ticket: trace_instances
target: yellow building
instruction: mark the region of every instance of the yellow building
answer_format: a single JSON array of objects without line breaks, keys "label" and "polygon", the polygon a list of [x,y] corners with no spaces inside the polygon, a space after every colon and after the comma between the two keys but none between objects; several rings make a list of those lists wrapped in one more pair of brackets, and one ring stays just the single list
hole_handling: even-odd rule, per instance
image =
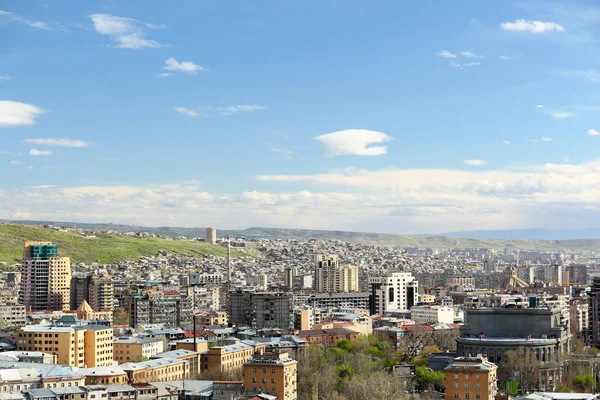
[{"label": "yellow building", "polygon": [[218,312],[212,312],[205,315],[199,316],[199,325],[228,325],[228,316],[227,312],[222,312],[216,311]]},{"label": "yellow building", "polygon": [[77,373],[83,375],[85,378],[85,385],[113,385],[128,384],[128,374],[119,366],[113,366],[109,367],[103,366],[104,367],[84,368],[77,369]]},{"label": "yellow building", "polygon": [[84,300],[80,305],[76,311],[76,315],[78,319],[92,321],[98,321],[96,320],[104,321],[108,321],[112,323],[113,312],[110,310],[93,310],[91,306],[86,302],[88,301]]},{"label": "yellow building", "polygon": [[49,242],[25,242],[22,268],[21,266],[22,280],[19,292],[19,302],[24,305],[27,311],[47,311],[61,310],[68,311],[70,307],[70,295],[71,269],[69,257],[57,257],[57,245]]},{"label": "yellow building", "polygon": [[158,338],[131,336],[122,336],[114,338],[113,345],[114,360],[120,363],[124,363],[132,361],[146,361],[151,358],[151,357],[164,351],[164,343],[162,339]]},{"label": "yellow building", "polygon": [[173,358],[182,360],[186,361],[189,365],[189,374],[185,378],[196,379],[200,373],[201,354],[197,352],[186,350],[175,350],[158,354],[152,357],[152,359],[156,359]]},{"label": "yellow building", "polygon": [[187,350],[195,352],[202,353],[208,350],[208,341],[203,338],[196,338],[194,341],[194,338],[188,338],[180,340],[175,342],[176,346],[176,350]]},{"label": "yellow building", "polygon": [[264,343],[260,343],[248,340],[245,340],[238,343],[222,346],[214,346],[202,355],[201,371],[232,371],[242,369],[245,362],[251,359],[255,355],[259,354],[264,354],[266,346]]},{"label": "yellow building", "polygon": [[49,326],[39,325],[31,325],[18,330],[17,350],[32,351],[56,354],[56,363],[78,367],[112,366],[113,362],[112,328],[98,325]]},{"label": "yellow building", "polygon": [[463,357],[455,358],[451,364],[444,370],[445,374],[445,396],[446,400],[494,400],[497,390],[497,366],[493,363],[489,362],[486,357],[479,355],[476,357]]},{"label": "yellow building", "polygon": [[189,361],[170,358],[164,358],[162,359],[157,359],[136,363],[126,363],[119,366],[128,374],[129,382],[139,384],[139,383],[158,382],[173,381],[186,379],[189,375]]},{"label": "yellow building", "polygon": [[297,362],[289,357],[287,353],[283,352],[278,354],[257,356],[246,362],[243,367],[244,385],[246,393],[266,393],[277,397],[277,400],[295,400],[297,397]]}]

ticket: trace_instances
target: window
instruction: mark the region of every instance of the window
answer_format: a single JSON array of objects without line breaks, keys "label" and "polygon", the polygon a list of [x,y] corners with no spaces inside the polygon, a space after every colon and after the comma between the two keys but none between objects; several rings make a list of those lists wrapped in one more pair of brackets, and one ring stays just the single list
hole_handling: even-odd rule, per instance
[{"label": "window", "polygon": [[480,380],[480,375],[476,375],[475,378],[476,380]]},{"label": "window", "polygon": [[256,378],[252,378],[252,382],[255,383],[257,382],[257,379]]},{"label": "window", "polygon": [[454,396],[455,399],[458,399],[459,398],[459,394],[457,393],[455,393]]},{"label": "window", "polygon": [[459,377],[456,373],[454,376],[454,380],[458,380],[459,378]]},{"label": "window", "polygon": [[470,389],[470,385],[469,384],[465,384],[465,389],[468,390]]},{"label": "window", "polygon": [[469,380],[469,376],[470,378],[469,374],[465,374],[464,377],[465,380]]},{"label": "window", "polygon": [[476,400],[480,400],[481,398],[480,394],[476,394]]},{"label": "window", "polygon": [[271,381],[271,383],[275,383],[275,378],[272,378]]},{"label": "window", "polygon": [[457,383],[453,385],[455,386],[454,387],[455,389],[459,389],[459,384]]},{"label": "window", "polygon": [[275,369],[272,369],[272,374],[275,374]]},{"label": "window", "polygon": [[470,398],[470,394],[468,393],[465,394],[465,399],[469,399]]},{"label": "window", "polygon": [[476,384],[476,390],[480,390],[480,384]]}]

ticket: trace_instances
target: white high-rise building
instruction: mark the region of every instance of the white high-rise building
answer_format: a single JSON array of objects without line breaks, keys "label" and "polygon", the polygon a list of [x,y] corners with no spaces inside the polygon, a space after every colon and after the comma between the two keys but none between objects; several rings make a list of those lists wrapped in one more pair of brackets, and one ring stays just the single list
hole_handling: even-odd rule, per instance
[{"label": "white high-rise building", "polygon": [[418,281],[413,277],[411,273],[401,272],[395,272],[383,277],[369,277],[370,301],[371,314],[382,314],[389,309],[398,309],[407,310],[417,303],[418,295]]}]

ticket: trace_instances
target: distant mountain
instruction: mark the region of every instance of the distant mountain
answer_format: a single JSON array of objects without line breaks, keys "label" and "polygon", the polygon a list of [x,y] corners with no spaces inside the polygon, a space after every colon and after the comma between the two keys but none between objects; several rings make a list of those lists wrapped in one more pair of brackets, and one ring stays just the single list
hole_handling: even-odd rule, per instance
[{"label": "distant mountain", "polygon": [[[327,240],[337,240],[374,245],[388,246],[442,249],[486,248],[500,250],[505,248],[516,250],[558,251],[567,249],[600,251],[600,238],[600,230],[593,229],[576,231],[531,229],[531,230],[491,231],[456,232],[436,235],[403,235],[339,231],[271,228],[254,227],[242,230],[222,230],[217,227],[217,237],[223,237],[230,235],[235,238],[257,239],[259,238],[308,240],[312,239]],[[147,227],[131,225],[60,222],[44,221],[11,221],[9,223],[23,225],[48,225],[80,228],[94,231],[141,232],[172,237],[184,236],[190,238],[205,237],[205,228],[161,227]]]},{"label": "distant mountain", "polygon": [[536,229],[500,230],[488,230],[466,231],[443,233],[439,236],[481,239],[491,239],[514,240],[524,239],[533,240],[568,240],[591,239],[596,239],[600,238],[600,228],[589,228],[591,229],[570,230]]}]

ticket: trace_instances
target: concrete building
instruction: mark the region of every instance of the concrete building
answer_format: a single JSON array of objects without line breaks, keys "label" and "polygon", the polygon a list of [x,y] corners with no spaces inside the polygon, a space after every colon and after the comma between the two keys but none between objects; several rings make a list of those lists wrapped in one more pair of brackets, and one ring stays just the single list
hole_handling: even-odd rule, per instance
[{"label": "concrete building", "polygon": [[216,228],[211,227],[207,227],[206,230],[206,242],[213,245],[216,244]]},{"label": "concrete building", "polygon": [[256,355],[262,355],[265,351],[266,344],[247,340],[236,341],[232,344],[211,347],[208,351],[203,353],[201,357],[201,371],[210,371],[214,370],[224,372],[238,370],[242,369],[245,362],[251,359]]},{"label": "concrete building", "polygon": [[560,363],[562,356],[569,353],[571,338],[568,322],[560,324],[562,311],[558,308],[510,308],[490,307],[488,308],[466,309],[466,322],[460,329],[460,336],[457,340],[457,355],[463,357],[474,354],[485,354],[491,362],[500,363],[506,351],[522,348],[533,351],[540,362],[540,388],[553,388],[558,384],[561,372]]},{"label": "concrete building", "polygon": [[5,305],[0,305],[0,320],[2,320],[6,326],[24,326],[26,323],[26,313],[24,305],[14,304],[9,304]]},{"label": "concrete building", "polygon": [[413,277],[411,273],[401,272],[395,272],[383,277],[369,277],[370,295],[370,310],[371,314],[384,314],[387,309],[410,309],[417,302],[418,296],[418,281]]},{"label": "concrete building", "polygon": [[190,324],[192,319],[192,300],[187,296],[183,295],[176,291],[170,290],[160,291],[151,290],[140,293],[128,294],[124,296],[124,303],[131,316],[131,322],[132,326],[136,327],[140,325],[157,324],[161,324],[167,328],[174,327],[179,327]]},{"label": "concrete building", "polygon": [[444,306],[413,306],[411,309],[411,319],[413,320],[418,324],[427,324],[446,323],[450,324],[454,323],[454,309],[450,307]]},{"label": "concrete building", "polygon": [[295,268],[290,267],[286,267],[284,271],[284,283],[288,291],[289,290],[293,290],[294,284],[294,279],[297,275],[297,269]]},{"label": "concrete building", "polygon": [[162,358],[136,363],[126,363],[119,366],[128,374],[129,382],[142,383],[147,383],[151,381],[162,382],[173,381],[187,379],[189,376],[189,361],[173,358]]},{"label": "concrete building", "polygon": [[254,357],[243,365],[244,386],[246,394],[253,394],[266,393],[276,397],[277,400],[297,400],[297,361],[289,357],[287,353],[283,352],[270,355],[262,355]]},{"label": "concrete building", "polygon": [[588,330],[591,336],[590,339],[591,340],[590,344],[594,345],[598,345],[600,341],[600,296],[600,277],[594,277],[593,284],[589,296],[589,328]]},{"label": "concrete building", "polygon": [[329,309],[334,308],[338,309],[340,308],[363,309],[369,309],[369,303],[370,299],[368,293],[320,293],[309,295],[305,303],[315,308]]},{"label": "concrete building", "polygon": [[105,277],[100,276],[94,273],[86,275],[81,275],[73,276],[71,280],[71,309],[74,310],[78,308],[84,300],[95,310],[113,310],[114,306],[114,291],[112,281]]},{"label": "concrete building", "polygon": [[253,276],[249,276],[246,281],[247,285],[250,286],[256,287],[259,291],[266,291],[268,287],[267,275],[265,274],[258,274]]},{"label": "concrete building", "polygon": [[197,316],[197,320],[200,325],[227,325],[229,321],[227,312],[221,311],[215,311],[200,315]]},{"label": "concrete building", "polygon": [[25,242],[23,261],[21,268],[22,281],[19,293],[19,302],[24,305],[27,311],[49,311],[62,310],[66,311],[70,309],[70,290],[71,272],[70,259],[66,257],[58,257],[57,250],[57,245],[49,242]]},{"label": "concrete building", "polygon": [[192,379],[196,379],[200,373],[201,353],[193,351],[181,349],[171,351],[163,352],[155,355],[150,359],[156,359],[171,358],[183,360],[187,362],[189,366],[188,377]]},{"label": "concrete building", "polygon": [[348,266],[340,267],[338,261],[337,255],[326,255],[318,254],[316,257],[316,263],[313,282],[315,291],[321,293],[357,292],[359,290],[358,279],[358,270],[357,266]]},{"label": "concrete building", "polygon": [[454,289],[464,290],[467,289],[471,289],[475,288],[475,281],[473,277],[459,276],[454,276],[446,278],[446,287]]},{"label": "concrete building", "polygon": [[479,355],[476,357],[462,357],[456,358],[444,369],[445,381],[445,396],[446,400],[494,400],[497,392],[497,366],[493,363],[489,362],[486,357]]},{"label": "concrete building", "polygon": [[114,360],[120,363],[124,363],[132,361],[138,361],[147,360],[156,355],[164,351],[164,341],[160,338],[132,336],[120,336],[114,338],[113,347]]},{"label": "concrete building", "polygon": [[77,322],[71,326],[60,326],[30,325],[18,330],[17,350],[32,351],[50,353],[56,355],[56,363],[78,367],[112,366],[113,362],[113,333],[112,328],[100,325],[89,325]]},{"label": "concrete building", "polygon": [[229,309],[228,311],[230,323],[237,325],[247,326],[257,329],[270,328],[289,329],[293,328],[294,321],[293,312],[293,297],[291,293],[275,292],[266,292],[256,293],[248,291],[239,290],[230,293]]}]

